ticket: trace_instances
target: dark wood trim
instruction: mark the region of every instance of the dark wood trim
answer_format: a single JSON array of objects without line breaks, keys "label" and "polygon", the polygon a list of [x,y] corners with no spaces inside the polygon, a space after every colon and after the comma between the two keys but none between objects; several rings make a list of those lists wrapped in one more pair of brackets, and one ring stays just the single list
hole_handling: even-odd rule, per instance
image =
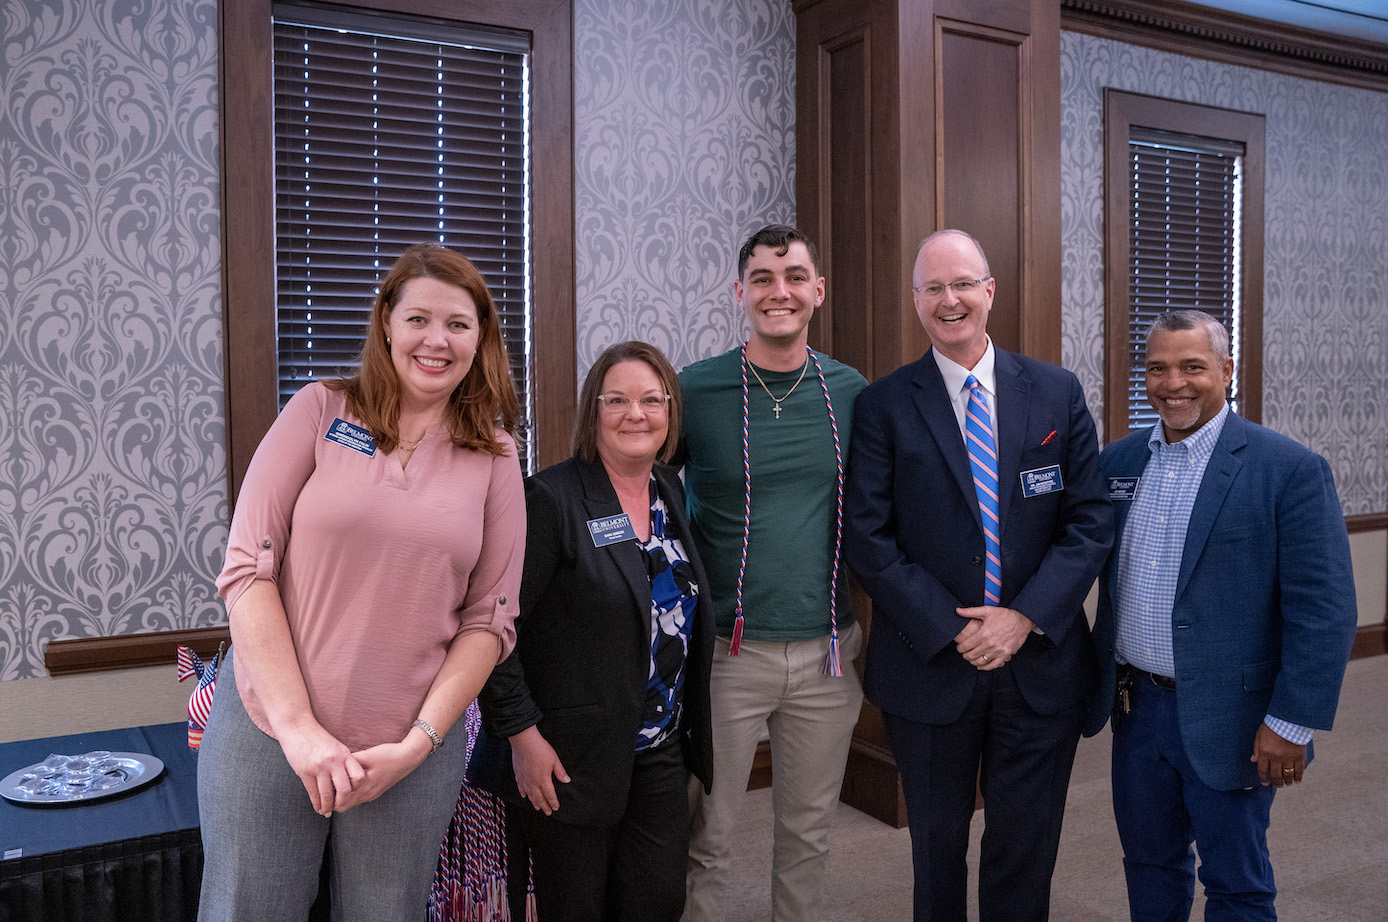
[{"label": "dark wood trim", "polygon": [[[1388,653],[1388,623],[1360,626],[1357,631],[1351,653],[1351,659],[1380,655]],[[1388,621],[1387,613],[1384,621]]]},{"label": "dark wood trim", "polygon": [[[221,3],[223,282],[229,494],[233,504],[252,454],[277,414],[274,253],[275,244],[271,0],[237,0]],[[337,0],[336,6],[449,19],[530,32],[532,40],[531,106],[532,111],[534,342],[533,362],[535,415],[530,436],[539,467],[566,458],[576,398],[571,0],[535,0],[521,4],[502,0]],[[304,5],[330,6],[313,0],[297,0]]]},{"label": "dark wood trim", "polygon": [[1382,91],[1388,90],[1388,45],[1252,17],[1176,0],[1061,0],[1061,27],[1067,30],[1244,67],[1251,66],[1284,74]]},{"label": "dark wood trim", "polygon": [[277,414],[274,153],[271,0],[241,0],[220,3],[222,231],[224,350],[227,433],[228,495],[233,505],[252,454]]},{"label": "dark wood trim", "polygon": [[1384,530],[1388,530],[1388,512],[1377,513],[1349,516],[1345,516],[1345,523],[1348,531],[1352,534]]},{"label": "dark wood trim", "polygon": [[898,829],[907,827],[907,816],[904,795],[895,761],[890,749],[856,734],[851,743],[840,799],[845,803]]},{"label": "dark wood trim", "polygon": [[45,651],[45,667],[51,676],[170,664],[176,662],[178,645],[187,645],[202,657],[209,658],[216,653],[222,644],[230,644],[229,627],[208,628],[105,637],[56,640],[49,643]]},{"label": "dark wood trim", "polygon": [[1129,332],[1130,189],[1126,179],[1130,128],[1135,125],[1244,143],[1243,248],[1240,287],[1243,294],[1241,360],[1235,371],[1239,381],[1240,415],[1255,422],[1261,421],[1262,394],[1264,215],[1266,144],[1266,116],[1104,88],[1104,277],[1105,281],[1104,438],[1108,443],[1128,433],[1126,388]]}]

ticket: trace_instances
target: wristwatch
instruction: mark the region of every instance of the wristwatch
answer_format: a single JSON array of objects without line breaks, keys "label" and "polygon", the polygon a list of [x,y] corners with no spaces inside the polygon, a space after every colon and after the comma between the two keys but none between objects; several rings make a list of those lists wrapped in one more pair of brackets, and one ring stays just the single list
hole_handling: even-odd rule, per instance
[{"label": "wristwatch", "polygon": [[418,719],[413,722],[413,727],[418,727],[428,736],[431,742],[431,750],[430,754],[436,753],[444,744],[444,738],[427,722],[422,719]]}]

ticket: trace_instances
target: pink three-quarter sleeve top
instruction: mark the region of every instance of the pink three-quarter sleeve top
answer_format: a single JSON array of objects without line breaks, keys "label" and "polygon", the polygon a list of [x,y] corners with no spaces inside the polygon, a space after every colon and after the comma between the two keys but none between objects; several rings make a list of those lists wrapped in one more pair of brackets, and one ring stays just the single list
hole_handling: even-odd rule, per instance
[{"label": "pink three-quarter sleeve top", "polygon": [[[456,447],[439,426],[429,431],[404,470],[396,454],[385,455],[346,408],[344,394],[314,383],[294,395],[260,444],[247,471],[232,520],[225,565],[216,583],[229,612],[255,579],[272,580],[281,597],[315,718],[353,751],[405,737],[455,637],[480,630],[496,634],[498,663],[512,649],[525,542],[525,509],[521,475],[510,436],[498,434],[511,451],[504,457]],[[272,732],[250,675],[238,668],[237,685],[251,719],[266,733]]]}]

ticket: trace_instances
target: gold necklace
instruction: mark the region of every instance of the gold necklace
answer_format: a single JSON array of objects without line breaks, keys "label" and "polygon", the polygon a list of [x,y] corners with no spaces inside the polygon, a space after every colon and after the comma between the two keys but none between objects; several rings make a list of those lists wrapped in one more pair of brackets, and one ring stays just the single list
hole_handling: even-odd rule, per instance
[{"label": "gold necklace", "polygon": [[802,366],[800,376],[786,394],[778,398],[771,392],[753,365],[749,361],[747,364],[763,389],[773,401],[773,411],[777,420],[782,410],[781,402],[787,399],[804,379],[809,362],[808,355]]},{"label": "gold necklace", "polygon": [[401,451],[408,452],[415,450],[427,435],[427,427],[425,432],[417,439],[411,443],[407,443],[403,438],[396,440]]}]

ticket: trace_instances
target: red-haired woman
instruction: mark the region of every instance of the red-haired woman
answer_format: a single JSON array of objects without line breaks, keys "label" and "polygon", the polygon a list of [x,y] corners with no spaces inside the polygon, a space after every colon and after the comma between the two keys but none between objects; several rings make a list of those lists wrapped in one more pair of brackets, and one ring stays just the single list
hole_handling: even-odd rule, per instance
[{"label": "red-haired woman", "polygon": [[206,856],[199,919],[303,920],[315,899],[326,848],[334,919],[421,919],[464,767],[464,744],[439,748],[494,666],[511,651],[524,549],[526,508],[513,436],[518,407],[493,302],[482,276],[468,259],[441,246],[421,245],[407,249],[383,280],[372,311],[359,371],[349,379],[308,385],[291,399],[254,454],[238,499],[218,588],[228,608],[234,655],[220,679],[199,759],[199,799]]}]

